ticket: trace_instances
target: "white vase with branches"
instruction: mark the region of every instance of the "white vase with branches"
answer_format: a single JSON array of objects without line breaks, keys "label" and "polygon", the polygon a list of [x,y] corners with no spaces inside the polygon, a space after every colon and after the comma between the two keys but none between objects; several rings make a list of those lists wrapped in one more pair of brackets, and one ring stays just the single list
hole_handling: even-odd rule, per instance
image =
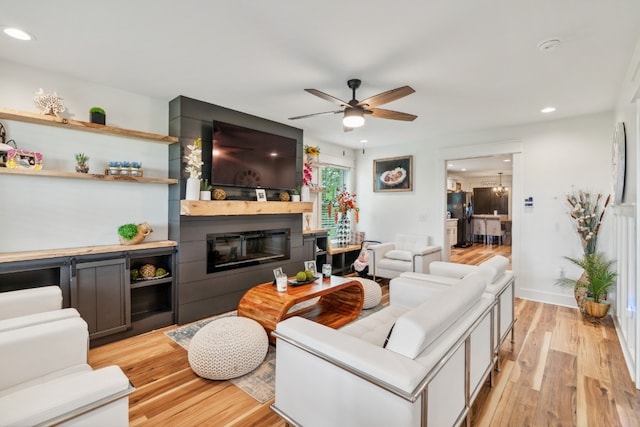
[{"label": "white vase with branches", "polygon": [[185,197],[186,200],[199,200],[200,188],[201,168],[203,164],[202,157],[202,142],[201,138],[197,138],[192,144],[187,146],[189,153],[183,158],[187,164],[185,171],[189,174],[189,178],[187,179]]}]

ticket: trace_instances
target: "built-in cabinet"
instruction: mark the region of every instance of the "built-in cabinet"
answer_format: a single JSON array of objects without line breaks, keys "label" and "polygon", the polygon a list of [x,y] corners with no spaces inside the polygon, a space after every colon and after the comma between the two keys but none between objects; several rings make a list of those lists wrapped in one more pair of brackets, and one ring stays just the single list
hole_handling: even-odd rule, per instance
[{"label": "built-in cabinet", "polygon": [[77,309],[88,325],[90,338],[97,338],[126,330],[131,326],[129,284],[127,277],[127,260],[125,256],[121,256],[115,259],[106,259],[88,262],[78,262],[75,258],[71,259],[70,265],[71,273],[70,288],[71,306]]},{"label": "built-in cabinet", "polygon": [[[174,324],[176,320],[176,291],[177,277],[176,244],[170,241],[144,243],[134,246],[111,246],[74,248],[23,253],[6,253],[0,255],[0,292],[51,285],[61,286],[63,294],[63,306],[76,308],[88,325],[92,347]],[[131,278],[131,269],[138,268],[145,264],[163,268],[167,273],[162,277],[146,279]]]}]

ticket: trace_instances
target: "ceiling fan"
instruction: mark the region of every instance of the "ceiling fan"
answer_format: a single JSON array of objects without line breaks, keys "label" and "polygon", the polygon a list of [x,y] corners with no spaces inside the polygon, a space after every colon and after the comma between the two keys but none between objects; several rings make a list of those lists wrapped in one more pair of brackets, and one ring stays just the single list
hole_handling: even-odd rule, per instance
[{"label": "ceiling fan", "polygon": [[343,126],[345,131],[349,131],[364,124],[366,114],[377,118],[398,120],[405,121],[412,121],[416,119],[416,115],[378,108],[377,106],[388,103],[409,95],[416,91],[408,86],[404,86],[375,95],[360,101],[356,100],[356,91],[360,86],[362,80],[356,79],[350,79],[347,83],[348,87],[352,90],[352,99],[347,102],[316,89],[305,89],[307,92],[340,106],[340,110],[317,113],[288,118],[294,120],[323,115],[344,113],[343,120]]}]

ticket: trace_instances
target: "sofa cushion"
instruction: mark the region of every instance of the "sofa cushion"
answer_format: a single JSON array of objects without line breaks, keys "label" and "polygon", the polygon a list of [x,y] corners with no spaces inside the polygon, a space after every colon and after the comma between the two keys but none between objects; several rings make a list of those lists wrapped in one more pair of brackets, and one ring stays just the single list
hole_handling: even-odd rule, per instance
[{"label": "sofa cushion", "polygon": [[509,264],[509,259],[503,256],[497,255],[480,264],[479,265],[479,272],[485,279],[488,285],[496,282],[501,279],[507,269]]},{"label": "sofa cushion", "polygon": [[382,346],[390,329],[398,317],[407,312],[409,308],[399,305],[391,304],[380,310],[365,317],[340,328],[340,331],[354,337],[368,342],[377,346]]},{"label": "sofa cushion", "polygon": [[412,359],[419,355],[427,346],[435,340],[451,326],[481,298],[486,286],[485,278],[478,273],[471,273],[466,276],[457,284],[435,295],[397,319],[386,348]]},{"label": "sofa cushion", "polygon": [[395,249],[388,251],[385,255],[385,257],[396,260],[408,261],[412,261],[412,253],[407,250],[403,250]]},{"label": "sofa cushion", "polygon": [[398,249],[412,251],[420,251],[424,248],[430,245],[430,240],[429,236],[425,235],[396,234],[394,240],[395,248]]}]

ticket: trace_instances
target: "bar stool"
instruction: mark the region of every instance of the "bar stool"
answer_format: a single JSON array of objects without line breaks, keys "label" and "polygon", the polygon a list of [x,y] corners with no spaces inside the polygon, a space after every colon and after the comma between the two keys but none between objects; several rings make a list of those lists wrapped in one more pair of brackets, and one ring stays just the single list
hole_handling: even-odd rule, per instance
[{"label": "bar stool", "polygon": [[473,217],[472,220],[472,229],[473,239],[475,243],[476,237],[477,236],[482,236],[482,239],[483,243],[486,243],[486,223],[484,218],[479,218]]},{"label": "bar stool", "polygon": [[500,218],[496,216],[495,218],[491,217],[486,218],[486,223],[485,221],[487,240],[490,238],[492,243],[495,237],[499,238],[498,239],[498,243],[501,244],[503,243],[503,233]]}]

